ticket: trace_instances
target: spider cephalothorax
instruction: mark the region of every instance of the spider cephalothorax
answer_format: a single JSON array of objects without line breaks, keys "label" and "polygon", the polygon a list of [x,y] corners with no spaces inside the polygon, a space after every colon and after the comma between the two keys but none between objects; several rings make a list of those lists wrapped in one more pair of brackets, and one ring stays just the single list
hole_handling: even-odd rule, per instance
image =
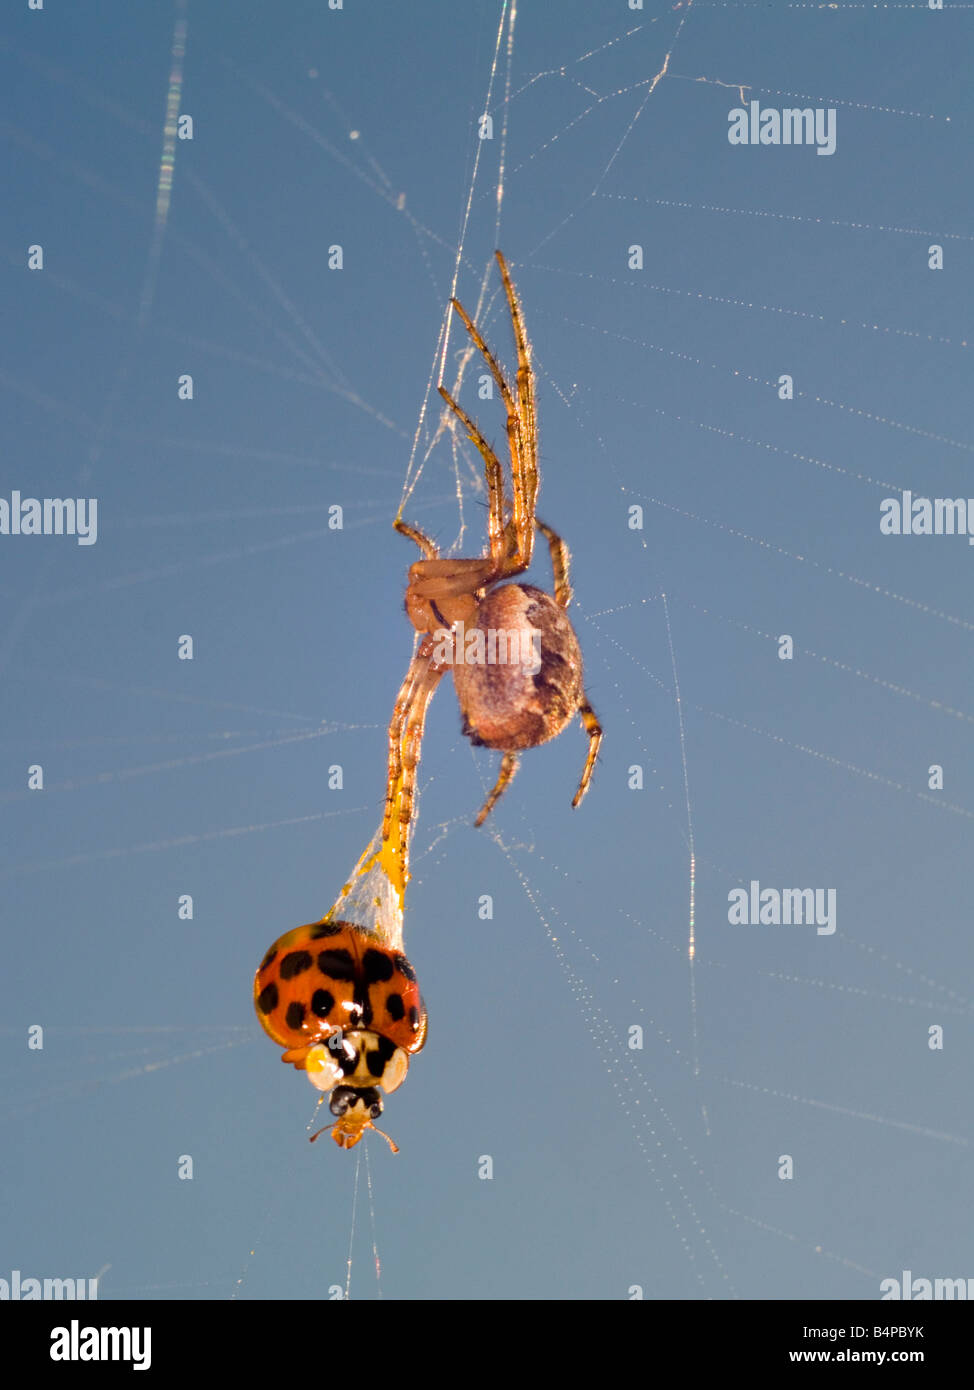
[{"label": "spider cephalothorax", "polygon": [[[589,737],[588,755],[573,805],[578,806],[589,785],[603,731],[584,692],[581,652],[566,610],[571,598],[568,546],[534,514],[539,484],[534,380],[520,306],[504,257],[496,252],[513,326],[519,368],[513,391],[484,339],[458,300],[450,301],[489,367],[506,410],[511,473],[511,496],[506,495],[501,461],[476,424],[442,385],[439,391],[484,459],[488,498],[488,554],[475,558],[441,558],[436,544],[419,529],[397,518],[396,528],[417,544],[425,557],[411,565],[404,607],[421,639],[398,696],[389,731],[390,753],[384,836],[388,838],[397,801],[400,821],[400,852],[405,859],[426,707],[443,673],[452,668],[465,734],[475,743],[504,753],[498,777],[474,823],[481,825],[516,772],[519,752],[554,738],[578,713]],[[548,543],[554,578],[554,594],[509,581],[530,568],[536,528]]]}]

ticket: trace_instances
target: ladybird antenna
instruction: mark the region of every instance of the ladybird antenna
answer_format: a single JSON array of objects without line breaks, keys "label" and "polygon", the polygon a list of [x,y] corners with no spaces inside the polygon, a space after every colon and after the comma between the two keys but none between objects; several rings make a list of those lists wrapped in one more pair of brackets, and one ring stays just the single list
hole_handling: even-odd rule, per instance
[{"label": "ladybird antenna", "polygon": [[373,1124],[366,1125],[366,1127],[371,1129],[385,1139],[393,1153],[399,1153],[399,1148],[390,1137],[383,1131],[379,1129]]},{"label": "ladybird antenna", "polygon": [[[363,1130],[370,1129],[385,1139],[393,1153],[398,1153],[400,1150],[393,1140],[383,1131],[379,1129],[373,1123],[369,1122],[363,1126]],[[332,1131],[339,1122],[336,1121],[331,1124],[320,1129],[309,1137],[309,1142],[314,1142],[321,1134]],[[356,1139],[362,1136],[358,1135]]]}]

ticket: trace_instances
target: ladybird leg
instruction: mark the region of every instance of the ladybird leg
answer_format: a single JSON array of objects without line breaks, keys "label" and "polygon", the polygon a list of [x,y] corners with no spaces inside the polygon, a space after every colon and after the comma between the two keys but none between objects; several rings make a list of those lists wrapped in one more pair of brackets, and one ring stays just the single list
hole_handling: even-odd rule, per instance
[{"label": "ladybird leg", "polygon": [[556,532],[540,520],[536,520],[537,527],[546,538],[549,548],[554,580],[554,598],[561,607],[567,609],[572,597],[573,592],[569,581],[570,553],[566,544]]},{"label": "ladybird leg", "polygon": [[503,517],[504,495],[502,466],[496,454],[477,426],[441,384],[438,389],[443,398],[463,424],[470,438],[480,452],[485,464],[488,493],[488,535],[490,556],[502,569],[504,557],[503,534]]},{"label": "ladybird leg", "polygon": [[594,769],[603,732],[601,725],[586,696],[578,709],[578,711],[589,739],[589,748],[582,776],[572,806],[577,808],[586,794]]},{"label": "ladybird leg", "polygon": [[439,554],[438,547],[425,533],[413,525],[397,517],[393,524],[395,530],[417,544],[422,551],[426,559],[437,559]]},{"label": "ladybird leg", "polygon": [[481,826],[515,775],[519,764],[518,754],[514,752],[504,753],[496,782],[474,822],[475,827]]}]

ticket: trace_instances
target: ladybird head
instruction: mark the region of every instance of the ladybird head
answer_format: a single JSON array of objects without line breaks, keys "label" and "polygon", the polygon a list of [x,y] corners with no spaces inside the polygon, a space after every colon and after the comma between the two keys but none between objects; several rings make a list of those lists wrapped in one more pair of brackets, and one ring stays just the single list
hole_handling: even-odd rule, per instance
[{"label": "ladybird head", "polygon": [[393,1152],[398,1152],[398,1146],[382,1131],[378,1129],[373,1122],[382,1112],[383,1107],[377,1087],[357,1087],[342,1085],[334,1089],[329,1102],[329,1108],[336,1119],[333,1124],[311,1136],[312,1143],[322,1133],[330,1131],[333,1139],[342,1149],[349,1149],[359,1142],[366,1130],[371,1129],[385,1138]]}]

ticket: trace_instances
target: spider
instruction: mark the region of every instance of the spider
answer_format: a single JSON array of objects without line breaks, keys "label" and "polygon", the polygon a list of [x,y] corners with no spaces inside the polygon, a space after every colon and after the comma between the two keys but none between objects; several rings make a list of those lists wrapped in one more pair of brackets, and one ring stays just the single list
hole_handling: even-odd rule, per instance
[{"label": "spider", "polygon": [[[519,301],[502,252],[496,253],[513,327],[518,366],[514,391],[471,318],[457,299],[450,301],[493,376],[506,410],[512,496],[506,496],[501,462],[479,428],[441,384],[438,390],[484,459],[488,497],[487,554],[478,558],[441,558],[436,544],[415,526],[397,517],[394,528],[417,544],[424,558],[411,564],[404,608],[421,639],[397,697],[389,731],[389,765],[383,837],[388,842],[398,813],[400,862],[405,875],[416,779],[427,708],[441,677],[451,668],[462,717],[462,732],[474,743],[503,753],[497,780],[474,822],[481,826],[515,775],[521,751],[554,739],[578,713],[589,739],[586,761],[572,805],[578,807],[589,786],[603,731],[583,689],[582,654],[566,610],[571,598],[568,549],[563,540],[534,514],[539,484],[534,376]],[[554,580],[553,595],[529,584],[504,583],[529,569],[537,527],[548,544]]]}]

